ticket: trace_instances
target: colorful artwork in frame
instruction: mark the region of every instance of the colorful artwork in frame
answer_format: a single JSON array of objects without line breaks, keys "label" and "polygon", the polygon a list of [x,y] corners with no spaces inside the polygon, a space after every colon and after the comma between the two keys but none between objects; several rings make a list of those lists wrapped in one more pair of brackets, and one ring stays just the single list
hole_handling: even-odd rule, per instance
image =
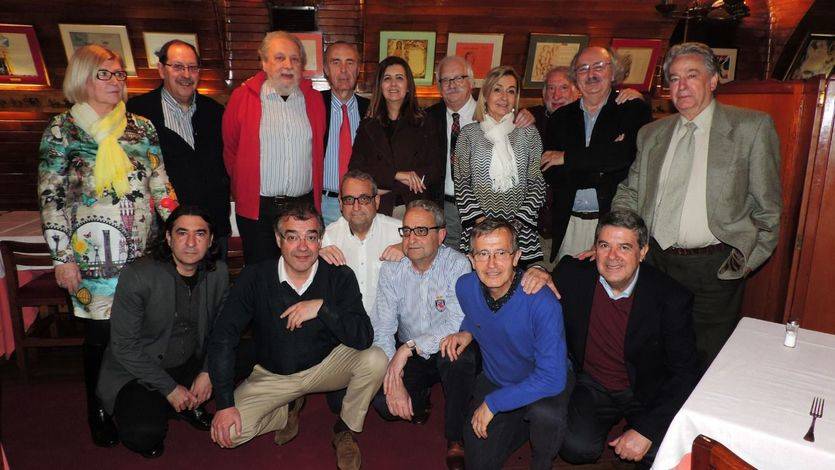
[{"label": "colorful artwork in frame", "polygon": [[812,33],[807,36],[801,47],[797,52],[787,73],[784,79],[798,80],[803,79],[807,79],[818,75],[829,76],[835,68],[835,34],[822,34]]},{"label": "colorful artwork in frame", "polygon": [[304,72],[304,78],[324,77],[323,40],[323,32],[296,32],[292,34],[297,37],[302,43],[305,50],[307,61]]},{"label": "colorful artwork in frame", "polygon": [[136,70],[126,27],[121,25],[96,25],[74,24],[58,24],[68,62],[77,48],[92,44],[98,44],[108,48],[119,54],[123,58],[127,73],[132,76],[136,76]]},{"label": "colorful artwork in frame", "polygon": [[477,34],[449,33],[447,55],[454,55],[464,58],[472,67],[474,76],[475,86],[480,87],[489,70],[501,64],[501,57],[503,38],[504,34]]},{"label": "colorful artwork in frame", "polygon": [[0,86],[11,85],[24,85],[49,86],[49,79],[39,44],[34,29],[33,25],[0,24]]},{"label": "colorful artwork in frame", "polygon": [[432,85],[433,79],[436,32],[411,31],[380,31],[379,57],[380,61],[389,56],[399,56],[409,64],[415,79],[415,84],[425,86]]},{"label": "colorful artwork in frame", "polygon": [[735,78],[735,74],[737,63],[737,59],[738,49],[734,48],[712,48],[712,50],[717,59],[719,67],[719,76],[720,74],[719,82],[724,84],[733,81]]},{"label": "colorful artwork in frame", "polygon": [[569,66],[575,54],[588,45],[589,36],[581,35],[541,34],[531,33],[526,66],[523,83],[523,87],[527,89],[537,89],[542,87],[546,74],[553,68],[559,66]]},{"label": "colorful artwork in frame", "polygon": [[656,70],[656,66],[661,56],[662,41],[658,39],[625,39],[614,38],[610,45],[620,59],[623,70],[622,86],[635,89],[645,93],[651,89],[652,81]]}]

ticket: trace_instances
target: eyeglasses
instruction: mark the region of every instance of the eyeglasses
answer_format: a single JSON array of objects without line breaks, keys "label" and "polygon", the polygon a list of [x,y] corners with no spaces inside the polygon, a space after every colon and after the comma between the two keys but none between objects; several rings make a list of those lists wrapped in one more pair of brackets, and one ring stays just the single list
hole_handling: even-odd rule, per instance
[{"label": "eyeglasses", "polygon": [[442,87],[447,87],[454,84],[456,86],[461,86],[465,79],[469,78],[468,75],[463,75],[450,78],[439,78],[439,82]]},{"label": "eyeglasses", "polygon": [[363,194],[359,196],[343,196],[341,199],[342,203],[347,206],[353,206],[355,202],[359,202],[360,205],[367,205],[371,203],[375,196],[365,195],[367,194]]},{"label": "eyeglasses", "polygon": [[307,233],[302,237],[296,233],[285,233],[283,234],[279,233],[279,236],[284,240],[291,243],[295,243],[299,242],[303,238],[307,242],[313,244],[318,244],[320,240],[320,235],[317,233]]},{"label": "eyeglasses", "polygon": [[591,71],[598,72],[602,72],[605,68],[607,66],[612,62],[601,61],[591,64],[587,64],[574,69],[577,75],[582,75],[587,74]]},{"label": "eyeglasses", "polygon": [[189,66],[181,64],[167,64],[163,64],[169,67],[178,73],[182,73],[186,71],[186,70],[190,73],[197,73],[201,71],[201,67],[197,65],[193,65]]},{"label": "eyeglasses", "polygon": [[108,70],[104,69],[99,69],[96,73],[96,79],[103,81],[110,81],[111,77],[115,77],[117,81],[125,81],[128,75],[125,71],[118,71],[112,72]]},{"label": "eyeglasses", "polygon": [[492,252],[487,250],[482,250],[472,253],[473,258],[478,262],[486,262],[492,257],[497,261],[505,261],[509,260],[511,256],[516,252],[502,249],[499,249]]},{"label": "eyeglasses", "polygon": [[409,236],[413,233],[419,237],[423,237],[427,236],[430,230],[444,228],[443,224],[442,226],[426,227],[421,226],[419,227],[413,227],[403,226],[398,229],[400,236],[404,238]]}]

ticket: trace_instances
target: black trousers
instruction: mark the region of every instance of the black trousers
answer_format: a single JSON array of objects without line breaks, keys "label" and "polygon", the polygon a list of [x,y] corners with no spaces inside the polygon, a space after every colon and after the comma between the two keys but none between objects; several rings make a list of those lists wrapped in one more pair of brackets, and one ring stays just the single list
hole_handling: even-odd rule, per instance
[{"label": "black trousers", "polygon": [[477,378],[464,429],[464,440],[466,452],[466,468],[473,470],[499,470],[514,451],[530,439],[532,450],[531,469],[542,470],[550,470],[566,433],[566,417],[568,401],[573,385],[573,376],[569,371],[565,389],[558,395],[543,398],[526,406],[511,411],[496,413],[487,428],[487,439],[482,439],[476,436],[471,425],[472,416],[487,395],[500,387],[492,383],[483,372]]},{"label": "black trousers", "polygon": [[[429,407],[430,386],[441,381],[445,398],[444,416],[445,420],[445,436],[448,441],[462,441],[462,434],[468,400],[471,395],[480,357],[477,345],[474,341],[463,352],[456,361],[441,356],[440,351],[425,359],[415,354],[409,358],[404,369],[403,379],[405,387],[412,401],[413,413],[418,414]],[[395,420],[400,418],[390,414],[382,388],[373,400],[372,405],[385,420]]]},{"label": "black trousers", "polygon": [[243,247],[245,264],[250,264],[269,259],[277,259],[280,253],[277,243],[273,224],[288,208],[293,203],[303,201],[313,203],[313,193],[308,194],[295,198],[288,197],[281,200],[262,196],[260,200],[258,220],[249,219],[236,214],[236,220]]},{"label": "black trousers", "polygon": [[[586,373],[577,373],[575,386],[568,407],[568,431],[559,454],[565,461],[575,465],[593,463],[597,461],[608,443],[606,438],[612,427],[625,417],[628,425],[638,416],[646,411],[644,406],[635,399],[631,389],[614,392],[607,390]],[[653,439],[651,447],[639,464],[639,468],[650,468],[657,452],[661,438]],[[651,436],[644,436],[651,440]]]},{"label": "black trousers", "polygon": [[[114,417],[116,421],[120,439],[127,448],[135,452],[144,452],[149,451],[163,442],[167,433],[168,427],[167,420],[175,416],[176,412],[161,392],[154,390],[150,390],[134,379],[123,386],[116,398],[114,409]],[[183,365],[165,370],[178,384],[189,388],[202,368],[202,360],[193,357]]]},{"label": "black trousers", "polygon": [[647,260],[654,266],[678,281],[694,294],[693,312],[694,328],[696,335],[696,343],[700,366],[703,373],[708,368],[734,330],[739,320],[744,290],[745,279],[729,280],[721,280],[716,276],[720,267],[730,254],[732,248],[728,246],[724,249],[706,255],[680,255],[663,251],[654,239],[651,239]]}]

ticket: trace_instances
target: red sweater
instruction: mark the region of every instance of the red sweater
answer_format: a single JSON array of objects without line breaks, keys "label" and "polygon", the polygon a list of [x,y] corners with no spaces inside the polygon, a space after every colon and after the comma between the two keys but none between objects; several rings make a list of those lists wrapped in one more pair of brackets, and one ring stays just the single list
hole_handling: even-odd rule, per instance
[{"label": "red sweater", "polygon": [[612,301],[599,281],[596,284],[591,310],[583,369],[607,389],[613,391],[624,390],[630,386],[624,353],[624,346],[627,324],[633,301],[633,296]]},{"label": "red sweater", "polygon": [[[245,218],[257,220],[259,216],[260,192],[260,123],[262,110],[260,95],[261,87],[266,79],[266,75],[262,70],[234,90],[228,102],[223,118],[224,162],[231,181],[231,192],[235,202],[236,213]],[[324,155],[325,113],[324,103],[320,93],[312,88],[312,82],[307,79],[302,79],[299,86],[305,100],[307,114],[312,131],[312,155],[313,195],[316,207],[320,210],[323,183]]]}]

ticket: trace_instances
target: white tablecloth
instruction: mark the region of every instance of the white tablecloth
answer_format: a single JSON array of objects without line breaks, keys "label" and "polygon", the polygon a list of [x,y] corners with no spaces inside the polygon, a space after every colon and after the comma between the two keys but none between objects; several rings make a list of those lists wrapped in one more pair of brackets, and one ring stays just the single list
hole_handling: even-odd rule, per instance
[{"label": "white tablecloth", "polygon": [[[694,438],[700,433],[720,442],[749,463],[761,470],[774,469],[835,469],[835,336],[800,328],[796,349],[782,346],[785,330],[785,325],[744,317],[731,337],[673,421],[659,449],[653,468],[666,469],[675,467],[686,453],[690,452]],[[825,398],[824,418],[817,420],[815,444],[802,439],[812,421],[809,414],[812,399],[817,396]]]}]

